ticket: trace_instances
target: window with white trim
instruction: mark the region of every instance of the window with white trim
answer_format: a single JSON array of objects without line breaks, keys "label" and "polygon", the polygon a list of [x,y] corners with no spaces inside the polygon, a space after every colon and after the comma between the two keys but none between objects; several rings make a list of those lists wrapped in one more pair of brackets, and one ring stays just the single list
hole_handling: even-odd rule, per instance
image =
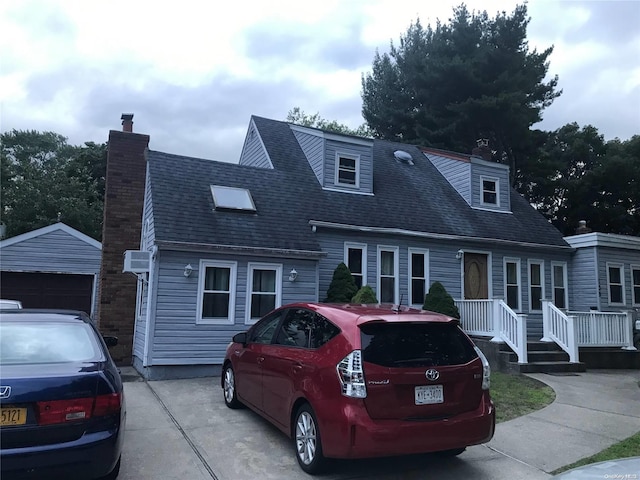
[{"label": "window with white trim", "polygon": [[359,187],[359,181],[360,159],[359,155],[351,155],[337,152],[335,162],[336,165],[335,180],[336,185],[354,187]]},{"label": "window with white trim", "polygon": [[408,254],[409,260],[408,264],[409,270],[408,274],[409,280],[409,304],[417,307],[422,308],[429,283],[429,251],[424,249],[408,248]]},{"label": "window with white trim", "polygon": [[505,297],[507,305],[514,310],[520,311],[521,286],[520,259],[504,258]]},{"label": "window with white trim", "polygon": [[366,276],[367,268],[366,262],[367,256],[367,244],[345,242],[344,247],[344,262],[348,267],[357,286],[359,288],[367,284]]},{"label": "window with white trim", "polygon": [[542,300],[544,297],[544,262],[542,261],[530,260],[528,265],[529,275],[529,305],[530,311],[542,311]]},{"label": "window with white trim", "polygon": [[480,176],[481,194],[481,204],[484,205],[499,206],[499,180],[494,178]]},{"label": "window with white trim", "polygon": [[248,291],[247,296],[247,317],[245,323],[252,324],[274,309],[281,306],[282,274],[282,264],[254,263],[248,263],[247,287]]},{"label": "window with white trim", "polygon": [[397,304],[399,296],[399,281],[398,277],[399,273],[398,247],[390,247],[378,246],[378,287],[377,285],[378,298],[381,303],[390,303]]},{"label": "window with white trim", "polygon": [[633,303],[635,305],[640,305],[640,265],[632,265],[631,268],[632,287]]},{"label": "window with white trim", "polygon": [[197,323],[212,324],[233,324],[235,316],[235,303],[237,268],[237,262],[228,262],[201,260],[199,271],[198,306]]},{"label": "window with white trim", "polygon": [[552,262],[551,269],[552,267],[552,285],[553,297],[552,299],[554,304],[557,308],[564,309],[568,308],[567,272],[567,263]]},{"label": "window with white trim", "polygon": [[625,303],[624,269],[623,265],[607,263],[608,300],[610,305],[624,305]]}]

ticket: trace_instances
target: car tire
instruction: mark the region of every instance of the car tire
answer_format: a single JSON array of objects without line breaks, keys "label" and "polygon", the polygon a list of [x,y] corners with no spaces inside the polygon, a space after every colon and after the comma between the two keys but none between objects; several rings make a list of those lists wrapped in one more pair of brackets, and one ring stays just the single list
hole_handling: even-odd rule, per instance
[{"label": "car tire", "polygon": [[438,455],[442,457],[452,457],[457,456],[463,453],[466,449],[466,447],[461,447],[463,448],[451,449],[437,452]]},{"label": "car tire", "polygon": [[232,366],[229,364],[224,367],[223,373],[223,386],[223,395],[226,406],[232,409],[237,409],[242,407],[241,403],[238,399],[236,389],[235,374]]},{"label": "car tire", "polygon": [[317,474],[323,471],[326,465],[326,460],[323,454],[321,438],[317,420],[314,412],[309,404],[303,404],[297,411],[294,418],[293,431],[293,441],[296,458],[302,470],[309,474]]},{"label": "car tire", "polygon": [[104,476],[99,479],[100,480],[116,480],[119,474],[120,469],[121,465],[121,457],[119,457],[117,462],[115,466],[111,472]]}]

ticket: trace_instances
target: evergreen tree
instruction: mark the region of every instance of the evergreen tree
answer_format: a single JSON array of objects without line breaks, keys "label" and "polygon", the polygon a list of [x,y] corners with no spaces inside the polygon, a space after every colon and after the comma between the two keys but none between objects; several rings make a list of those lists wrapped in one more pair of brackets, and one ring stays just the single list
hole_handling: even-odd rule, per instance
[{"label": "evergreen tree", "polygon": [[335,269],[330,285],[327,291],[327,297],[325,301],[331,303],[349,303],[356,293],[358,289],[349,269],[342,261]]},{"label": "evergreen tree", "polygon": [[361,287],[352,299],[350,303],[363,304],[375,304],[379,303],[377,299],[375,294],[370,286],[366,285]]},{"label": "evergreen tree", "polygon": [[444,287],[440,282],[434,282],[425,296],[423,308],[425,310],[443,314],[451,317],[460,318],[459,311],[452,297],[448,293]]}]

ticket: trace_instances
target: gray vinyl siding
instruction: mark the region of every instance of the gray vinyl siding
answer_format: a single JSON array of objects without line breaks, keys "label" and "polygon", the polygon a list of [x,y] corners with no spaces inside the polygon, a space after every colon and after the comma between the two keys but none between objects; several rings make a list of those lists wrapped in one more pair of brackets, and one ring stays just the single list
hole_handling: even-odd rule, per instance
[{"label": "gray vinyl siding", "polygon": [[[325,140],[324,159],[324,177],[323,187],[332,188],[348,191],[353,191],[363,193],[373,193],[373,147],[348,143],[331,139]],[[359,188],[351,188],[347,186],[336,185],[336,153],[359,156]]]},{"label": "gray vinyl siding", "polygon": [[464,199],[467,203],[471,205],[471,167],[470,163],[464,161],[452,159],[432,154],[424,154],[431,162]]},{"label": "gray vinyl siding", "polygon": [[399,247],[399,271],[400,295],[406,305],[409,291],[408,248],[428,249],[429,253],[429,285],[436,281],[441,282],[453,299],[461,299],[463,295],[462,260],[456,259],[456,254],[459,249],[467,251],[488,254],[490,259],[490,298],[505,299],[504,257],[520,259],[521,289],[521,309],[518,313],[527,314],[527,332],[529,337],[539,339],[542,335],[542,312],[529,312],[529,294],[528,259],[544,262],[544,290],[546,299],[550,297],[551,289],[551,261],[569,261],[569,253],[550,253],[550,251],[529,249],[525,250],[509,249],[489,243],[483,244],[472,244],[467,242],[443,241],[417,238],[379,235],[367,235],[355,232],[333,232],[326,230],[319,230],[317,236],[322,249],[328,254],[319,263],[319,280],[320,300],[324,299],[335,269],[339,263],[344,261],[344,242],[367,244],[367,283],[375,292],[377,288],[377,250],[379,245]]},{"label": "gray vinyl siding", "polygon": [[303,132],[292,130],[314,173],[318,179],[320,185],[323,185],[324,173],[323,165],[324,153],[324,142],[323,138]]},{"label": "gray vinyl siding", "polygon": [[[640,265],[640,250],[604,247],[598,247],[597,253],[598,261],[598,276],[601,285],[600,290],[600,294],[601,310],[621,311],[630,309],[633,306],[631,269],[631,265]],[[623,265],[625,305],[614,304],[610,304],[608,292],[609,286],[607,272],[607,263],[619,265]]]},{"label": "gray vinyl siding", "polygon": [[[248,329],[250,325],[245,324],[248,262],[282,264],[282,305],[299,301],[317,301],[317,262],[312,260],[284,259],[262,257],[210,256],[206,254],[180,252],[160,251],[158,259],[157,295],[152,299],[154,312],[152,325],[151,365],[175,365],[222,364],[226,347],[234,334]],[[196,320],[197,310],[199,268],[200,260],[221,261],[237,261],[237,269],[235,311],[235,323],[231,325],[209,324],[198,324]],[[293,267],[299,273],[296,282],[288,282],[288,275]],[[192,275],[187,278],[183,274],[185,264],[191,264],[194,269]]]},{"label": "gray vinyl siding", "polygon": [[[471,204],[473,207],[486,208],[499,211],[510,212],[510,192],[509,171],[503,164],[496,164],[492,165],[484,161],[481,163],[477,160],[471,159]],[[489,206],[485,204],[481,204],[481,177],[496,179],[499,181],[499,206]]]},{"label": "gray vinyl siding", "polygon": [[[596,267],[596,247],[579,248],[573,255],[569,270],[569,283],[571,288],[569,290],[569,301],[572,310],[579,311],[587,311],[592,307],[598,307],[598,281]],[[606,271],[603,284],[606,285]]]},{"label": "gray vinyl siding", "polygon": [[259,133],[252,119],[250,124],[240,158],[239,164],[272,169],[273,166],[270,160],[262,142]]},{"label": "gray vinyl siding", "polygon": [[142,233],[143,237],[141,239],[141,249],[144,244],[149,247],[155,243],[155,228],[153,210],[152,196],[150,176],[148,165],[147,169],[143,213]]}]

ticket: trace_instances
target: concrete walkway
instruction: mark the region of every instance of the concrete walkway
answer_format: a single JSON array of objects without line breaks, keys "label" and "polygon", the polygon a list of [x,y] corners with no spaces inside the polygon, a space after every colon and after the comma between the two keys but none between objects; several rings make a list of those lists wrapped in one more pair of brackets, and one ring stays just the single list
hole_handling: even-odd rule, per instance
[{"label": "concrete walkway", "polygon": [[[394,479],[463,478],[494,480],[519,478],[532,480],[549,478],[548,472],[594,453],[640,431],[640,371],[609,371],[584,372],[573,376],[530,375],[548,384],[556,391],[556,402],[542,410],[498,425],[494,439],[486,445],[471,447],[457,458],[443,460],[429,455],[366,460],[333,462],[331,473],[320,477],[329,480],[343,480],[361,478],[386,480]],[[233,411],[225,407],[218,378],[144,382],[130,369],[123,369],[123,376],[131,381],[124,384],[128,413],[125,444],[120,480],[171,479],[207,480],[304,479],[311,478],[300,470],[295,460],[291,441],[268,423],[247,409]]]}]

